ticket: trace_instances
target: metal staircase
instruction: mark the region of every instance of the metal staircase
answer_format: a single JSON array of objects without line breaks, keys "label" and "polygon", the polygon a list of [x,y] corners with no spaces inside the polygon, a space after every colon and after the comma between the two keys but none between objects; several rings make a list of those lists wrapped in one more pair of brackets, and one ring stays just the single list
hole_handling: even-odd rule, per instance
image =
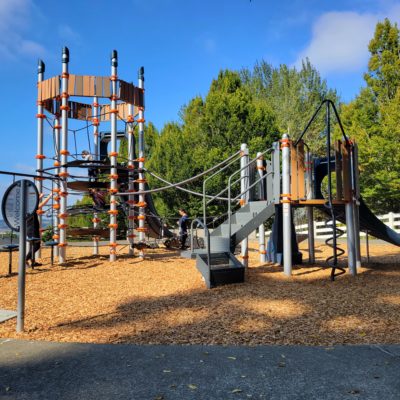
[{"label": "metal staircase", "polygon": [[[235,257],[234,252],[237,245],[245,239],[270,217],[274,215],[275,209],[275,202],[279,201],[280,189],[280,172],[279,143],[274,143],[273,147],[261,154],[272,153],[271,159],[264,162],[266,173],[257,179],[249,179],[253,176],[251,168],[255,169],[260,156],[250,161],[241,155],[241,168],[230,175],[227,187],[215,196],[206,195],[206,182],[231,165],[232,162],[205,180],[203,186],[203,219],[194,219],[191,226],[191,237],[194,238],[193,229],[199,226],[203,228],[206,246],[204,249],[194,249],[193,242],[190,250],[180,253],[185,258],[196,258],[196,266],[204,278],[207,288],[212,288],[220,285],[244,282],[245,276],[245,266]],[[203,221],[207,221],[206,206],[216,199],[221,200],[224,193],[228,193],[228,198],[222,198],[228,202],[228,218],[214,230],[211,233]],[[231,204],[240,201],[244,205],[235,212],[231,211]],[[235,187],[240,182],[240,189],[238,194],[233,194]],[[254,196],[254,189],[258,189],[258,195]],[[239,179],[233,180],[239,175]]]}]

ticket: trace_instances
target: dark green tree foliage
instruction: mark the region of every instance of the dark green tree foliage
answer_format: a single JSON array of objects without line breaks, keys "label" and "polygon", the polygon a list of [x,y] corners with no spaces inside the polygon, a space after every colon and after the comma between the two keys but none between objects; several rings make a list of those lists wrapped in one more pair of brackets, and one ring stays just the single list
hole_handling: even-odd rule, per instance
[{"label": "dark green tree foliage", "polygon": [[[321,79],[319,72],[311,64],[307,58],[302,64],[302,69],[291,68],[283,64],[279,68],[275,68],[264,60],[256,64],[252,71],[245,69],[241,71],[241,76],[244,83],[259,100],[271,106],[276,118],[280,133],[287,132],[294,140],[298,137],[316,109],[324,99],[328,98],[337,103],[338,97],[335,90],[328,89],[326,81]],[[310,128],[305,140],[314,152],[323,152],[325,145],[325,141],[323,137],[324,122],[322,114]]]},{"label": "dark green tree foliage", "polygon": [[[217,79],[212,82],[209,92],[205,98],[195,97],[181,110],[181,124],[169,123],[163,129],[147,167],[168,180],[174,182],[178,182],[198,174],[216,164],[239,150],[242,143],[247,143],[253,157],[257,151],[262,151],[270,147],[273,141],[279,137],[275,120],[271,109],[267,103],[256,98],[248,86],[244,85],[238,73],[230,71],[221,71]],[[171,190],[158,194],[157,204],[163,203],[163,212],[176,213],[178,206],[185,206],[189,211],[191,215],[199,215],[201,211],[201,199],[176,190]],[[222,174],[210,183],[209,190],[215,194],[227,179],[227,174]],[[200,192],[202,191],[202,179],[184,187]],[[223,207],[215,204],[213,212],[218,213],[222,212]],[[152,179],[151,184],[157,184]]]},{"label": "dark green tree foliage", "polygon": [[374,211],[382,213],[390,211],[400,212],[400,150],[398,145],[400,134],[400,69],[399,46],[399,31],[396,25],[392,25],[386,18],[385,21],[377,24],[375,34],[369,45],[371,56],[368,66],[368,72],[364,75],[368,86],[362,89],[356,99],[343,108],[343,119],[347,130],[352,137],[356,138],[359,145],[360,173],[361,192],[363,196]]}]

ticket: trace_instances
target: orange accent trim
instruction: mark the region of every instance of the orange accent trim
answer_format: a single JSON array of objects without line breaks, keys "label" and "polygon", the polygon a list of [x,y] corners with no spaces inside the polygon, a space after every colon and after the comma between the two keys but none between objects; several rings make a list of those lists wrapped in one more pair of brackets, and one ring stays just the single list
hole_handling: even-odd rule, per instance
[{"label": "orange accent trim", "polygon": [[93,102],[92,106],[93,104],[93,107],[99,107],[100,104],[95,102]]},{"label": "orange accent trim", "polygon": [[58,217],[62,219],[64,219],[68,218],[68,213],[61,213],[63,214],[59,214]]},{"label": "orange accent trim", "polygon": [[280,194],[281,199],[283,197],[289,197],[290,198],[291,197],[291,193],[286,194],[285,192],[284,194]]},{"label": "orange accent trim", "polygon": [[66,224],[59,224],[58,227],[60,229],[66,228],[69,226]]},{"label": "orange accent trim", "polygon": [[61,76],[61,78],[64,78],[69,79],[69,73],[65,72],[63,72]]},{"label": "orange accent trim", "polygon": [[56,129],[61,129],[62,127],[62,125],[54,125],[53,128]]},{"label": "orange accent trim", "polygon": [[117,100],[120,98],[116,95],[111,95],[110,98],[112,100]]},{"label": "orange accent trim", "polygon": [[127,200],[126,202],[131,205],[135,205],[138,203],[133,200]]},{"label": "orange accent trim", "polygon": [[118,215],[119,211],[118,213],[118,210],[111,210],[107,211],[109,213],[107,214],[114,215]]},{"label": "orange accent trim", "polygon": [[112,229],[116,229],[118,226],[118,224],[110,224],[112,223],[108,224],[108,227]]},{"label": "orange accent trim", "polygon": [[143,208],[141,207],[146,207],[147,205],[147,203],[145,202],[139,202],[136,204],[137,206]]},{"label": "orange accent trim", "polygon": [[247,259],[250,257],[248,256],[241,256],[242,259]]},{"label": "orange accent trim", "polygon": [[136,161],[141,162],[145,162],[145,158],[143,157],[139,158],[137,158]]},{"label": "orange accent trim", "polygon": [[144,220],[147,218],[143,215],[140,215],[136,218],[139,220]]},{"label": "orange accent trim", "polygon": [[99,119],[97,117],[93,117],[92,119],[92,123],[94,126],[98,126],[99,124]]},{"label": "orange accent trim", "polygon": [[58,175],[61,177],[68,177],[69,175],[69,173],[67,172],[60,172]]},{"label": "orange accent trim", "polygon": [[282,204],[287,203],[291,203],[291,200],[282,200],[280,201]]},{"label": "orange accent trim", "polygon": [[116,75],[111,75],[110,78],[111,81],[117,81],[118,80],[118,76]]},{"label": "orange accent trim", "polygon": [[60,154],[63,155],[68,155],[71,153],[67,150],[63,150],[65,149],[61,150],[60,149]]},{"label": "orange accent trim", "polygon": [[42,215],[46,213],[42,210],[40,209],[39,208],[36,212],[37,215]]},{"label": "orange accent trim", "polygon": [[60,110],[62,110],[69,111],[70,109],[71,108],[67,105],[65,106],[61,105],[63,106],[60,106]]},{"label": "orange accent trim", "polygon": [[[139,111],[144,111],[144,107],[143,106],[139,106],[137,107]],[[140,89],[143,91],[144,91],[144,89]]]},{"label": "orange accent trim", "polygon": [[125,192],[130,193],[134,193],[137,191],[134,189],[129,189]]},{"label": "orange accent trim", "polygon": [[266,254],[268,253],[264,250],[265,251],[259,251],[260,254]]},{"label": "orange accent trim", "polygon": [[53,188],[53,192],[58,193],[61,191],[59,188],[55,188],[54,190]]},{"label": "orange accent trim", "polygon": [[145,179],[136,179],[138,180],[134,180],[134,182],[139,183],[145,183],[148,181]]},{"label": "orange accent trim", "polygon": [[110,243],[109,244],[110,247],[114,247],[114,248],[118,246],[118,244],[114,242]]},{"label": "orange accent trim", "polygon": [[109,155],[110,157],[114,157],[112,156],[117,157],[118,156],[118,152],[110,152]]},{"label": "orange accent trim", "polygon": [[110,113],[118,114],[119,110],[117,109],[110,109],[109,112]]},{"label": "orange accent trim", "polygon": [[36,114],[36,118],[41,118],[42,119],[46,118],[45,114],[38,114],[40,113]]},{"label": "orange accent trim", "polygon": [[140,227],[135,229],[137,230],[135,231],[142,232],[147,232],[148,229],[145,227]]},{"label": "orange accent trim", "polygon": [[45,180],[45,178],[41,177],[35,177],[34,180],[41,181]]},{"label": "orange accent trim", "polygon": [[107,176],[110,178],[108,179],[118,179],[118,174],[111,174]]},{"label": "orange accent trim", "polygon": [[60,205],[58,204],[54,204],[52,208],[56,210],[59,210],[60,209]]},{"label": "orange accent trim", "polygon": [[115,200],[112,200],[111,199],[110,204],[116,204],[119,203]]},{"label": "orange accent trim", "polygon": [[263,166],[257,166],[257,170],[264,170],[267,169]]},{"label": "orange accent trim", "polygon": [[34,157],[37,159],[45,159],[46,157],[47,156],[40,154],[38,154]]},{"label": "orange accent trim", "polygon": [[63,198],[64,197],[68,196],[68,192],[60,192],[60,194]]},{"label": "orange accent trim", "polygon": [[136,216],[128,216],[128,220],[136,220],[139,218]]},{"label": "orange accent trim", "polygon": [[61,197],[60,199],[60,196],[57,196],[53,199],[57,202],[60,201]]},{"label": "orange accent trim", "polygon": [[102,221],[98,218],[93,218],[92,221],[93,223],[97,223]]},{"label": "orange accent trim", "polygon": [[66,243],[60,243],[59,242],[58,247],[65,247],[69,245]]},{"label": "orange accent trim", "polygon": [[37,100],[36,105],[39,106],[43,106],[44,104],[44,102],[39,100]]},{"label": "orange accent trim", "polygon": [[129,123],[133,123],[134,122],[134,118],[133,115],[128,115],[127,118],[127,122]]},{"label": "orange accent trim", "polygon": [[56,167],[60,166],[61,165],[59,161],[55,161],[53,165]]},{"label": "orange accent trim", "polygon": [[56,235],[56,234],[51,237],[55,240],[59,239],[59,235]]},{"label": "orange accent trim", "polygon": [[240,199],[239,203],[242,207],[243,206],[246,204],[246,200],[242,199]]},{"label": "orange accent trim", "polygon": [[132,164],[128,164],[127,168],[128,166],[128,169],[134,169],[134,165]]},{"label": "orange accent trim", "polygon": [[143,118],[139,118],[141,119],[137,119],[137,123],[144,123],[145,121],[145,119]]},{"label": "orange accent trim", "polygon": [[63,98],[67,98],[68,99],[70,97],[68,93],[67,92],[63,92],[60,97]]},{"label": "orange accent trim", "polygon": [[131,235],[127,235],[127,238],[134,238],[138,236],[134,234],[129,234]]},{"label": "orange accent trim", "polygon": [[109,193],[113,194],[114,192],[114,194],[118,192],[118,189],[109,188],[108,191]]}]

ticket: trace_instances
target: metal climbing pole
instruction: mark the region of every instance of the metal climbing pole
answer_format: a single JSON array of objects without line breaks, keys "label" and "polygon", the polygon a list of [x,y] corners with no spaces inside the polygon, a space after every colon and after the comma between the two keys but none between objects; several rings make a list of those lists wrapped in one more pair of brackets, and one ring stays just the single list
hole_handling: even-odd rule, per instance
[{"label": "metal climbing pole", "polygon": [[128,106],[127,130],[128,128],[128,157],[129,179],[128,189],[129,193],[127,204],[128,204],[128,228],[127,237],[129,245],[129,255],[134,255],[134,220],[135,216],[134,207],[134,193],[135,189],[134,184],[134,149],[135,145],[134,128],[133,121],[134,123],[134,107],[131,103]]},{"label": "metal climbing pole", "polygon": [[61,143],[60,156],[61,166],[59,175],[60,177],[60,212],[59,217],[60,221],[59,228],[59,234],[60,238],[58,246],[59,246],[59,263],[61,264],[66,261],[66,251],[67,241],[66,236],[67,220],[68,216],[67,211],[67,198],[68,194],[67,183],[68,174],[66,165],[68,161],[68,157],[69,153],[68,148],[68,114],[69,110],[68,101],[68,85],[69,75],[68,71],[69,57],[69,49],[65,46],[62,51],[62,64],[61,87],[61,104],[60,108],[61,112]]},{"label": "metal climbing pole", "polygon": [[118,97],[117,92],[117,82],[118,78],[117,74],[118,60],[117,50],[113,50],[111,56],[111,106],[110,111],[111,133],[111,142],[110,163],[111,167],[110,176],[110,186],[109,190],[110,194],[110,211],[109,209],[110,221],[109,225],[110,231],[110,240],[109,244],[110,248],[110,262],[116,261],[116,255],[117,239],[116,235],[118,226],[117,221],[117,216],[118,212],[117,208],[116,193],[118,192],[117,185],[117,181],[118,177],[117,172],[117,115],[118,111],[117,106],[117,101]]},{"label": "metal climbing pole", "polygon": [[[242,207],[246,205],[248,201],[249,197],[248,186],[249,188],[249,167],[246,168],[246,166],[249,162],[249,153],[248,148],[246,144],[241,144],[241,151],[240,166],[241,170],[240,172],[241,178],[240,183],[241,181],[241,198],[240,202]],[[241,243],[241,256],[243,265],[246,267],[248,266],[248,238],[245,238]]]},{"label": "metal climbing pole", "polygon": [[282,153],[282,195],[281,195],[283,219],[283,255],[284,273],[289,276],[292,274],[292,245],[291,241],[292,235],[291,228],[291,209],[290,176],[290,142],[288,134],[284,134],[281,141]]},{"label": "metal climbing pole", "polygon": [[[93,157],[95,161],[99,161],[99,108],[98,97],[94,96],[93,100],[92,109],[92,118],[93,132],[94,152]],[[93,254],[98,256],[99,252],[99,236],[93,236]],[[94,211],[93,218],[93,228],[97,229],[99,221],[98,213]]]},{"label": "metal climbing pole", "polygon": [[[60,184],[59,180],[54,181],[54,186],[53,190],[54,194],[53,201],[54,216],[53,227],[53,240],[59,243],[59,229],[58,227],[60,223],[59,212],[60,214]],[[61,127],[60,123],[59,114],[57,111],[56,116],[54,123],[54,127],[55,155],[55,160],[54,164],[55,168],[55,174],[59,176],[60,170],[60,131]],[[59,247],[55,245],[54,250],[54,254],[57,258],[59,255]]]},{"label": "metal climbing pole", "polygon": [[[259,188],[260,196],[259,200],[266,200],[265,195],[265,180],[261,178],[263,178],[265,174],[264,159],[262,153],[258,152],[257,155],[257,169],[260,179]],[[264,263],[266,262],[266,258],[265,235],[265,229],[264,224],[261,224],[258,229],[259,237],[259,252],[260,262]]]},{"label": "metal climbing pole", "polygon": [[[37,145],[36,164],[37,174],[39,176],[35,181],[36,186],[40,195],[43,191],[42,173],[43,165],[43,160],[45,157],[43,153],[43,121],[45,117],[44,112],[43,102],[39,98],[37,101]],[[43,81],[45,69],[45,65],[43,61],[39,59],[38,64],[38,74],[37,81],[39,85]],[[41,236],[42,222],[42,217],[43,211],[38,209],[38,215],[40,230],[40,234]],[[37,257],[40,257],[41,253],[40,249],[36,253]]]},{"label": "metal climbing pole", "polygon": [[[314,213],[313,206],[307,206],[306,209],[307,214],[308,230],[308,240],[309,264],[315,264],[315,253],[314,230]],[[313,199],[312,174],[312,158],[311,154],[308,150],[306,156],[306,196],[308,200]]]},{"label": "metal climbing pole", "polygon": [[[145,191],[145,177],[143,168],[144,168],[145,155],[144,140],[144,100],[143,101],[143,106],[139,106],[138,123],[138,132],[139,137],[138,150],[138,159],[139,175],[138,179],[139,187],[139,191]],[[145,240],[145,212],[146,208],[145,195],[140,193],[139,198],[139,217],[138,215],[139,228],[137,229],[139,232],[139,241],[142,242]],[[140,89],[144,90],[144,67],[139,68],[138,81],[138,85]],[[140,250],[139,255],[140,259],[144,257],[143,250]],[[142,98],[144,99],[144,93]]]}]

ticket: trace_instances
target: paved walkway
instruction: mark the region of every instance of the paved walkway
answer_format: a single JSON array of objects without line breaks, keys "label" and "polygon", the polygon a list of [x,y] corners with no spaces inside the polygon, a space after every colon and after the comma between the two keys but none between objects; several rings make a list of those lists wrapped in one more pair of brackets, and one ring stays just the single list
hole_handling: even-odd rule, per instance
[{"label": "paved walkway", "polygon": [[243,347],[199,346],[152,346],[80,344],[35,342],[0,339],[0,399],[59,400],[81,399],[88,400],[116,399],[120,400],[217,399],[280,399],[324,399],[372,399],[389,400],[400,399],[400,345],[386,346],[348,346],[326,347],[276,346]]}]

